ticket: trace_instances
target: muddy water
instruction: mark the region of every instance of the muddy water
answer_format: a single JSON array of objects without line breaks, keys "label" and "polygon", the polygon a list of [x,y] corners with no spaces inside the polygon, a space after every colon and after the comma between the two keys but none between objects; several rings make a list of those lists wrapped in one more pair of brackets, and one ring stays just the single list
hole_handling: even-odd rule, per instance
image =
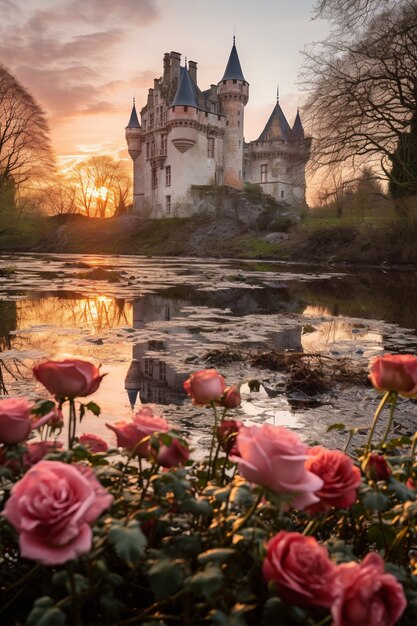
[{"label": "muddy water", "polygon": [[[0,383],[2,394],[42,396],[45,391],[32,379],[31,368],[39,359],[70,355],[92,360],[108,372],[98,392],[91,398],[103,407],[101,417],[86,416],[80,432],[94,431],[112,441],[104,423],[128,416],[143,403],[157,403],[170,419],[190,435],[196,446],[205,446],[210,421],[204,409],[192,409],[182,390],[182,384],[191,372],[208,366],[204,358],[208,351],[240,348],[279,349],[324,353],[330,356],[346,356],[361,363],[382,352],[417,352],[417,277],[415,273],[381,269],[364,272],[333,268],[321,269],[275,263],[182,259],[64,255],[0,256]],[[343,422],[346,428],[368,424],[379,399],[369,387],[337,387],[313,400],[298,394],[283,394],[283,374],[250,367],[241,361],[219,367],[229,383],[256,378],[262,383],[259,393],[250,393],[248,386],[243,387],[243,402],[240,417],[249,423],[268,422],[300,429],[307,438],[323,441],[328,423]],[[415,429],[415,409],[412,403],[401,402],[397,427],[408,433]],[[103,268],[110,272],[101,279],[88,277],[92,268]]]}]

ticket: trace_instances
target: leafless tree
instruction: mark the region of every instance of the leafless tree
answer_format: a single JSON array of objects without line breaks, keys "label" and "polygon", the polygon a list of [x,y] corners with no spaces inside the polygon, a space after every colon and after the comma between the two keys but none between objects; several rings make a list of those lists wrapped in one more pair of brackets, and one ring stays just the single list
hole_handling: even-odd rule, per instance
[{"label": "leafless tree", "polygon": [[41,189],[39,193],[38,202],[43,212],[45,212],[50,215],[73,214],[78,212],[77,197],[77,190],[73,181],[63,174],[56,174],[51,180],[49,184]]},{"label": "leafless tree", "polygon": [[338,168],[342,165],[354,174],[366,164],[390,180],[392,169],[392,162],[401,138],[408,132],[417,112],[417,1],[400,3],[388,9],[369,21],[366,29],[358,38],[348,42],[330,40],[321,45],[319,50],[313,48],[306,53],[306,77],[311,90],[305,110],[305,119],[314,137],[311,161],[313,168]]},{"label": "leafless tree", "polygon": [[54,161],[49,139],[49,130],[43,111],[28,91],[8,72],[6,68],[0,65],[0,189],[12,185],[18,187],[30,179],[42,179],[53,170]]},{"label": "leafless tree", "polygon": [[313,6],[313,13],[315,17],[319,17],[330,20],[333,28],[333,34],[337,34],[338,37],[345,37],[353,32],[356,32],[361,28],[378,14],[398,3],[398,0],[316,0]]},{"label": "leafless tree", "polygon": [[130,179],[122,162],[116,160],[110,156],[95,156],[79,163],[74,167],[72,178],[76,186],[79,205],[88,217],[107,217],[117,212],[119,213],[125,210],[131,187]]}]

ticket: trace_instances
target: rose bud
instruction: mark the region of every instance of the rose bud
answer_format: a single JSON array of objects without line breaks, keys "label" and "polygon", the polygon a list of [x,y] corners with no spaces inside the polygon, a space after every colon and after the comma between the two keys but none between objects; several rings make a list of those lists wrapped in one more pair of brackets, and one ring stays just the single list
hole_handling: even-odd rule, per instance
[{"label": "rose bud", "polygon": [[42,383],[50,393],[60,399],[65,398],[85,397],[94,393],[98,388],[104,376],[100,374],[99,369],[91,363],[80,359],[67,359],[60,361],[48,361],[40,363],[33,368],[33,372],[38,381]]},{"label": "rose bud", "polygon": [[106,441],[97,435],[90,433],[84,433],[79,438],[79,443],[89,449],[93,453],[97,453],[106,452],[108,449],[108,445]]},{"label": "rose bud", "polygon": [[190,396],[194,405],[205,406],[218,399],[225,392],[225,382],[223,377],[214,369],[209,369],[205,370],[201,370],[193,374],[184,382],[183,386],[188,395]]},{"label": "rose bud", "polygon": [[170,445],[161,444],[158,450],[152,449],[151,453],[159,465],[167,468],[180,465],[184,465],[189,458],[190,454],[188,447],[184,445],[181,441],[176,438],[172,438]]},{"label": "rose bud", "polygon": [[392,473],[391,469],[384,456],[375,453],[371,453],[365,461],[364,466],[364,472],[367,478],[373,481],[387,481]]},{"label": "rose bud", "polygon": [[217,428],[217,437],[220,444],[223,450],[228,454],[232,454],[239,457],[239,452],[236,443],[236,439],[240,429],[244,424],[239,420],[222,420]]},{"label": "rose bud", "polygon": [[230,387],[226,387],[222,396],[217,402],[218,405],[228,409],[232,409],[238,407],[241,403],[241,399],[239,387],[236,384]]},{"label": "rose bud", "polygon": [[31,406],[26,398],[9,398],[4,400],[0,400],[0,442],[8,445],[15,444],[25,441],[32,429],[32,423]]},{"label": "rose bud", "polygon": [[371,363],[370,373],[368,377],[375,388],[380,391],[393,391],[398,393],[403,396],[410,397],[417,396],[417,357],[410,355],[397,355],[388,354],[375,358]]}]

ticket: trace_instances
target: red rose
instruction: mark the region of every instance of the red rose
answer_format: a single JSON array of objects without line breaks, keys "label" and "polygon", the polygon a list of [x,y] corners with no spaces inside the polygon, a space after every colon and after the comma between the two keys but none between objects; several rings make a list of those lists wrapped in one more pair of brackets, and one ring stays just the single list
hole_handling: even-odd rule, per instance
[{"label": "red rose", "polygon": [[286,602],[298,606],[318,606],[331,607],[337,595],[339,587],[337,575],[337,566],[331,561],[325,548],[319,544],[314,537],[302,535],[296,532],[281,531],[270,540],[267,546],[267,552],[262,569],[264,579],[268,582],[273,581],[281,598]]},{"label": "red rose", "polygon": [[233,386],[225,388],[222,397],[217,401],[218,405],[228,409],[232,409],[238,407],[241,403],[241,397],[239,388],[237,385],[233,385]]},{"label": "red rose", "polygon": [[106,452],[108,449],[108,445],[106,441],[100,437],[92,433],[84,433],[79,438],[79,443],[88,448],[91,452],[96,453]]},{"label": "red rose", "polygon": [[217,428],[217,437],[220,444],[222,448],[227,454],[231,454],[235,456],[239,456],[239,451],[236,444],[236,439],[238,434],[241,427],[243,427],[243,423],[239,420],[222,420]]},{"label": "red rose", "polygon": [[390,467],[387,462],[384,456],[375,453],[371,453],[367,458],[365,462],[364,472],[368,479],[375,481],[383,480],[384,481],[388,480],[392,472]]},{"label": "red rose", "polygon": [[42,383],[50,393],[54,395],[58,398],[67,398],[84,397],[93,394],[98,388],[104,375],[101,375],[97,367],[89,362],[77,359],[67,359],[60,361],[47,361],[39,364],[33,368],[33,372],[38,381]]},{"label": "red rose", "polygon": [[[106,426],[116,434],[117,440],[117,445],[124,448],[130,452],[134,452],[135,456],[145,458],[149,457],[150,453],[149,437],[157,432],[166,432],[170,428],[168,422],[163,418],[154,416],[152,411],[149,407],[144,407],[133,416],[132,421],[128,422],[122,420],[112,424],[106,423]],[[147,439],[141,443],[140,443],[143,439]]]},{"label": "red rose", "polygon": [[190,452],[187,446],[180,442],[177,438],[173,438],[169,445],[162,444],[159,448],[159,450],[152,450],[152,454],[158,463],[160,465],[167,468],[184,464],[189,458]]},{"label": "red rose", "polygon": [[410,355],[397,355],[388,354],[375,358],[371,363],[370,373],[368,377],[375,388],[380,391],[395,391],[403,396],[410,397],[417,396],[417,357]]},{"label": "red rose", "polygon": [[11,445],[25,441],[32,429],[32,423],[31,406],[25,398],[9,398],[0,401],[0,443]]},{"label": "red rose", "polygon": [[201,370],[193,374],[184,382],[183,386],[188,395],[190,396],[194,405],[198,405],[205,406],[218,399],[224,393],[225,387],[225,382],[223,377],[215,369],[209,369],[205,370]]},{"label": "red rose", "polygon": [[349,456],[337,450],[331,450],[317,446],[309,449],[308,453],[308,457],[305,464],[305,468],[323,480],[323,486],[314,493],[321,501],[314,505],[310,511],[316,512],[329,510],[333,506],[337,508],[347,508],[353,505],[357,496],[357,491],[361,481],[360,470],[353,463]]},{"label": "red rose", "polygon": [[383,559],[376,553],[369,553],[360,564],[354,563],[343,564],[338,567],[341,589],[331,609],[333,620],[333,626],[393,626],[401,616],[407,605],[402,586],[392,574],[385,573]]}]

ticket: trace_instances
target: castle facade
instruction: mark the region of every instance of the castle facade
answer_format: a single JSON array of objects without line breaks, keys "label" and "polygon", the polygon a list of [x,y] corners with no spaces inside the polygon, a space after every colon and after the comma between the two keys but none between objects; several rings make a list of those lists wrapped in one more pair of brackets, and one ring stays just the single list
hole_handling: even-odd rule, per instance
[{"label": "castle facade", "polygon": [[189,216],[193,211],[189,193],[192,186],[228,186],[239,189],[247,182],[259,184],[265,193],[293,207],[305,207],[305,166],[309,156],[311,138],[305,137],[298,110],[293,126],[289,125],[279,104],[278,99],[262,133],[256,141],[244,143],[244,108],[249,98],[249,85],[243,74],[234,40],[222,80],[204,91],[200,90],[197,83],[197,62],[190,61],[181,67],[181,55],[176,52],[165,53],[163,60],[163,75],[155,80],[148,93],[147,103],[141,110],[141,124],[134,103],[126,133],[129,154],[133,161],[133,208],[145,217]]}]

